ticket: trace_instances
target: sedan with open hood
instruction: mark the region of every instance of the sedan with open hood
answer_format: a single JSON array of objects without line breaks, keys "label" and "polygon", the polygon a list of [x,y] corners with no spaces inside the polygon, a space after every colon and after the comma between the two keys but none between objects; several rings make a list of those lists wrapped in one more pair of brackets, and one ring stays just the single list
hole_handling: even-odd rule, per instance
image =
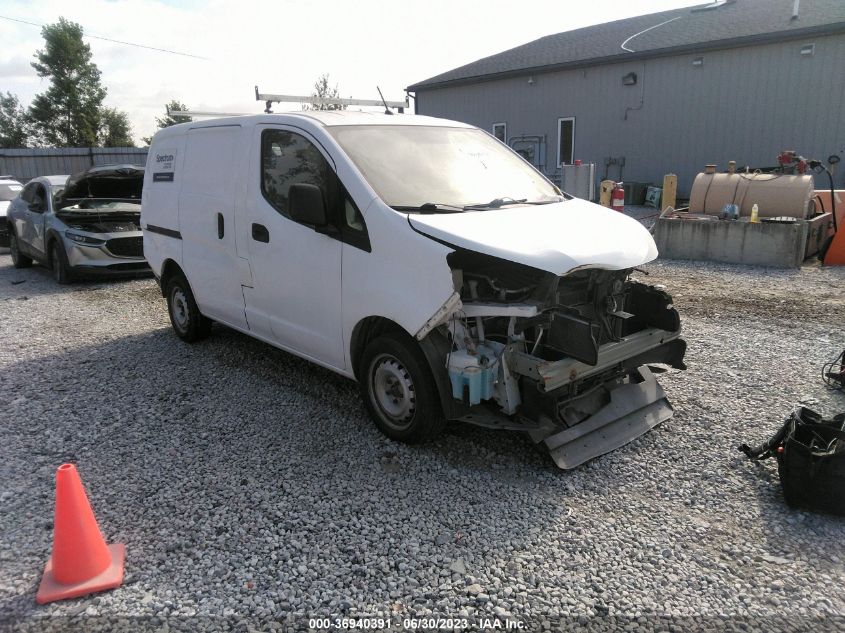
[{"label": "sedan with open hood", "polygon": [[144,256],[142,234],[139,226],[141,194],[144,169],[133,165],[98,166],[73,176],[46,176],[32,179],[9,207],[9,245],[14,265],[19,268],[29,267],[35,260],[49,267],[58,283],[66,283],[77,277],[90,276],[128,276],[151,273]]}]

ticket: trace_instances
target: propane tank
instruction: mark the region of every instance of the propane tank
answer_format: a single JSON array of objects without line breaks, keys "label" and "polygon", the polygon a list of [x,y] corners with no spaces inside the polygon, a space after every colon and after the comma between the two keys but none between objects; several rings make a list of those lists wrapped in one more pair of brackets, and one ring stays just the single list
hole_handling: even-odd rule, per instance
[{"label": "propane tank", "polygon": [[611,194],[611,209],[620,212],[624,212],[624,200],[625,196],[623,184],[622,182],[617,182],[614,187]]}]

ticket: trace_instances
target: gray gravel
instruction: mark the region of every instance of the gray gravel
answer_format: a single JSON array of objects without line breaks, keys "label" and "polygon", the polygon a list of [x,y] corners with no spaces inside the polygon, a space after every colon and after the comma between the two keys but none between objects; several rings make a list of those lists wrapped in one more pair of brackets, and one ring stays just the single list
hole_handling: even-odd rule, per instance
[{"label": "gray gravel", "polygon": [[[522,435],[454,425],[434,444],[413,448],[386,441],[366,417],[353,383],[221,326],[204,342],[188,347],[173,336],[155,281],[87,282],[59,288],[44,269],[14,270],[6,254],[0,256],[0,429],[0,622],[26,629],[177,623],[176,628],[226,629],[242,618],[281,629],[307,627],[307,617],[367,615],[518,618],[531,630],[613,622],[630,628],[658,628],[667,616],[682,629],[740,626],[833,629],[845,625],[845,520],[789,510],[781,499],[774,463],[752,464],[734,450],[738,443],[765,440],[797,401],[810,398],[827,413],[845,410],[845,395],[827,390],[820,380],[820,365],[844,346],[845,269],[784,271],[662,261],[648,266],[651,281],[665,284],[676,297],[689,345],[688,370],[661,376],[677,415],[643,438],[570,473],[559,470]],[[126,582],[113,592],[37,607],[34,592],[51,548],[54,471],[65,460],[77,463],[107,541],[127,543]]]}]

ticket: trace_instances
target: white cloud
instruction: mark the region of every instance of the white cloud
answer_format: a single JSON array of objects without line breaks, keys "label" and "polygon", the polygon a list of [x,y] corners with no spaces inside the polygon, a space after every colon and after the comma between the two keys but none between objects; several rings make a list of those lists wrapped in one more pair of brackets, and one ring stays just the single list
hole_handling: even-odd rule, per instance
[{"label": "white cloud", "polygon": [[[165,102],[175,98],[198,110],[260,112],[263,106],[254,100],[254,84],[266,92],[309,95],[315,78],[328,71],[343,96],[375,98],[377,84],[388,99],[403,100],[405,86],[458,66],[552,33],[634,15],[697,3],[693,0],[595,0],[589,4],[548,0],[493,0],[474,2],[431,0],[425,4],[370,0],[276,1],[272,2],[212,0],[208,2],[143,0],[87,1],[44,0],[5,2],[0,14],[39,23],[53,23],[61,16],[80,23],[88,34],[189,53],[209,58],[202,60],[87,38],[108,92],[107,103],[128,112],[137,139],[155,131],[155,117],[163,114]],[[16,92],[24,103],[47,87],[28,66],[35,51],[43,46],[39,28],[0,19],[0,90]]]}]

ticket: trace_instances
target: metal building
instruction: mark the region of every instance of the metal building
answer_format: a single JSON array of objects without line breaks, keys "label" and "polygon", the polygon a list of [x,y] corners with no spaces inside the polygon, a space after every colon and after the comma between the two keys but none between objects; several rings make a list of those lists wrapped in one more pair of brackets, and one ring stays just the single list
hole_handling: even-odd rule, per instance
[{"label": "metal building", "polygon": [[[416,96],[416,113],[463,121],[484,128],[508,143],[549,176],[558,179],[563,165],[578,159],[596,163],[597,179],[608,177],[618,180],[660,183],[665,173],[677,173],[680,194],[688,193],[694,177],[707,163],[718,163],[723,170],[728,160],[754,167],[774,166],[780,150],[792,149],[809,158],[827,159],[845,152],[845,118],[842,114],[845,91],[845,0],[719,0],[708,4],[647,15],[551,35],[408,86]],[[816,185],[827,186],[826,175]]]}]

